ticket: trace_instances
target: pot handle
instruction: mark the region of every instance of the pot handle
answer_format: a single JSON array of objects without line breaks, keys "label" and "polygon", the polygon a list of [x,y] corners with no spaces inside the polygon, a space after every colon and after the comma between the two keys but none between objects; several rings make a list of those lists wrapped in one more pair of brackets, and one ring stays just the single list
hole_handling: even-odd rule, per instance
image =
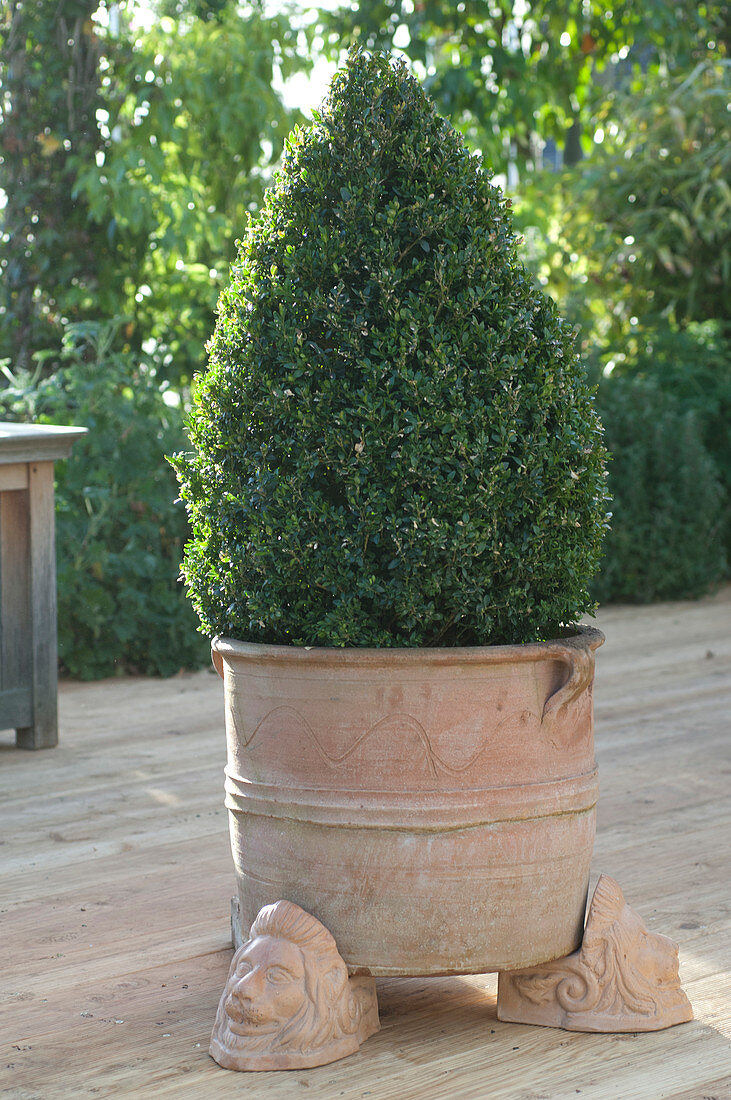
[{"label": "pot handle", "polygon": [[548,697],[543,710],[542,721],[554,716],[563,708],[569,704],[589,686],[593,678],[595,661],[593,650],[589,648],[566,646],[555,653],[556,659],[568,665],[569,675],[564,684]]}]

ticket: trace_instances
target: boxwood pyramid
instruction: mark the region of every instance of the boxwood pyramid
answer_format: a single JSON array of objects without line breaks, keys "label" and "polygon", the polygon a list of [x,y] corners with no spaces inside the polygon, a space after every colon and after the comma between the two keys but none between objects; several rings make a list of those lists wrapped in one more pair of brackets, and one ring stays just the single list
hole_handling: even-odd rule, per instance
[{"label": "boxwood pyramid", "polygon": [[241,242],[230,284],[221,296],[207,373],[198,381],[188,428],[193,451],[174,458],[193,528],[182,571],[204,631],[259,642],[336,646],[417,646],[516,643],[553,636],[592,605],[586,586],[597,565],[607,515],[601,431],[569,328],[520,263],[507,203],[400,62],[353,51],[311,126],[290,135],[282,170]]}]

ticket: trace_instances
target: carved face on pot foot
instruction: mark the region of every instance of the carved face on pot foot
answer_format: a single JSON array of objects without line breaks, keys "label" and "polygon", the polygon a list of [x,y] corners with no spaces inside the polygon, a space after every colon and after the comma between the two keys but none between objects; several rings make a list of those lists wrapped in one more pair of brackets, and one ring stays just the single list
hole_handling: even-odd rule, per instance
[{"label": "carved face on pot foot", "polygon": [[366,1038],[379,1029],[374,978],[349,976],[332,935],[318,920],[291,902],[279,901],[262,909],[251,927],[248,940],[235,952],[225,989],[220,1000],[210,1046],[210,1055],[224,1068],[240,1070],[299,1069],[320,1066],[355,1052]]},{"label": "carved face on pot foot", "polygon": [[528,969],[499,974],[498,1015],[500,1020],[558,1027],[576,1031],[614,1032],[659,1030],[692,1019],[691,1006],[679,983],[678,946],[666,936],[648,931],[639,915],[628,906],[618,884],[607,875],[601,875],[594,893],[580,950],[564,958]]}]

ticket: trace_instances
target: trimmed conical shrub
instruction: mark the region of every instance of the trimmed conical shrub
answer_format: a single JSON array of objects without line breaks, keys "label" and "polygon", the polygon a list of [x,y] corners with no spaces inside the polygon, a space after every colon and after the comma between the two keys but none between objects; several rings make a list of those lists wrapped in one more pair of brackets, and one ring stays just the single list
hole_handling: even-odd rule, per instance
[{"label": "trimmed conical shrub", "polygon": [[601,432],[569,329],[519,261],[506,202],[400,62],[352,52],[314,125],[291,135],[282,170],[241,243],[230,286],[222,293],[208,371],[198,383],[189,428],[193,451],[175,459],[194,534],[182,570],[204,631],[252,641],[319,645],[400,646],[507,643],[551,637],[592,605],[586,586],[597,565],[606,517]]}]

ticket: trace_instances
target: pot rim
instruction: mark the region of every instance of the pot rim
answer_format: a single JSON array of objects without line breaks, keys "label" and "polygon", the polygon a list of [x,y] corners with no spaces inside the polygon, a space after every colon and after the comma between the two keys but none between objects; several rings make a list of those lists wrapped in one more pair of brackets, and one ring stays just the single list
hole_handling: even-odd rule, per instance
[{"label": "pot rim", "polygon": [[279,663],[301,662],[309,664],[350,665],[372,666],[376,665],[407,666],[426,664],[433,666],[517,662],[533,662],[549,659],[567,660],[580,654],[587,656],[604,644],[605,636],[598,628],[583,624],[573,624],[569,629],[576,632],[563,637],[536,642],[490,646],[438,647],[336,647],[280,645],[242,641],[217,634],[210,642],[216,665],[215,657],[241,658],[256,661]]}]

